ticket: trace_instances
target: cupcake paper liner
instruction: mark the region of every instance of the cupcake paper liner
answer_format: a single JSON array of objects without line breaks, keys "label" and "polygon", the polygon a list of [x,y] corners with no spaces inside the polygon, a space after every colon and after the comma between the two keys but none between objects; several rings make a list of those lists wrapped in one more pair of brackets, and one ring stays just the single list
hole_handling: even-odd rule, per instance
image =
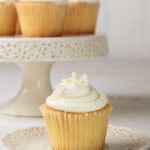
[{"label": "cupcake paper liner", "polygon": [[0,2],[0,35],[14,35],[15,33],[16,24],[17,16],[16,9],[14,5],[15,4],[3,3]]},{"label": "cupcake paper liner", "polygon": [[96,25],[97,19],[99,8],[100,3],[96,2],[71,2],[68,8],[66,18],[65,16],[65,21],[63,33],[64,35],[73,34],[90,34],[95,32]]},{"label": "cupcake paper liner", "polygon": [[53,150],[102,150],[104,146],[106,134],[107,127],[109,118],[112,108],[110,105],[105,106],[104,108],[94,112],[82,113],[74,113],[57,111],[51,108],[50,108],[45,104],[43,104],[40,108],[45,122],[48,134],[50,140],[50,144]]},{"label": "cupcake paper liner", "polygon": [[63,28],[64,22],[64,18],[66,13],[67,5],[66,3],[44,2],[21,2],[23,1],[16,3],[17,10],[19,17],[21,29],[23,35],[29,37],[42,37],[57,36],[61,36]]},{"label": "cupcake paper liner", "polygon": [[20,35],[21,33],[21,31],[19,19],[17,16],[16,26],[16,30],[15,31],[16,35]]}]

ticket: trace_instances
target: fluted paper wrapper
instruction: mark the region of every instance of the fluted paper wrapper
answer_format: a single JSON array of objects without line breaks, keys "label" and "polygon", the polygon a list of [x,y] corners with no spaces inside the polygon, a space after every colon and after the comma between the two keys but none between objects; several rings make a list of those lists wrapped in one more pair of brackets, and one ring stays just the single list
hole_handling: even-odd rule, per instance
[{"label": "fluted paper wrapper", "polygon": [[95,32],[96,25],[98,13],[100,3],[96,2],[71,2],[69,6],[67,12],[67,14],[65,18],[65,21],[63,33],[65,35],[74,34],[72,35],[81,34],[90,34]]},{"label": "fluted paper wrapper", "polygon": [[66,3],[48,2],[21,2],[23,1],[16,3],[17,10],[19,17],[22,34],[27,37],[43,37],[58,36],[62,35],[64,20],[67,8],[67,4]]},{"label": "fluted paper wrapper", "polygon": [[15,33],[16,24],[17,16],[16,9],[14,5],[10,3],[1,3],[0,1],[0,35],[14,35]]},{"label": "fluted paper wrapper", "polygon": [[112,108],[110,105],[108,105],[102,109],[99,110],[94,112],[84,113],[79,113],[59,112],[53,109],[48,107],[45,103],[40,108],[45,122],[48,134],[50,140],[50,144],[53,150],[102,150],[104,146],[105,142],[106,133],[108,122],[108,121]]},{"label": "fluted paper wrapper", "polygon": [[15,30],[16,35],[20,35],[21,33],[21,31],[19,19],[17,16],[16,27],[16,32]]}]

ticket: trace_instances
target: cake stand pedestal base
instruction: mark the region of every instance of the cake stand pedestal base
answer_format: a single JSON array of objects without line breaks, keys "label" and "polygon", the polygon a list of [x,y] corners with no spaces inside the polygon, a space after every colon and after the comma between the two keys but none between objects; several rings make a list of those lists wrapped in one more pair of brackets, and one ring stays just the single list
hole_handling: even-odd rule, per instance
[{"label": "cake stand pedestal base", "polygon": [[5,114],[17,116],[32,117],[40,117],[41,115],[39,108],[40,105],[46,101],[44,100],[48,97],[47,96],[51,94],[52,90],[49,79],[49,72],[52,66],[52,63],[33,63],[29,62],[31,63],[19,63],[20,66],[23,72],[23,84],[21,89],[18,95],[12,100],[6,103],[0,107],[0,112]]},{"label": "cake stand pedestal base", "polygon": [[11,37],[0,37],[0,62],[18,62],[23,70],[24,77],[24,81],[23,86],[19,94],[11,101],[1,106],[0,107],[0,112],[11,115],[20,116],[33,117],[37,117],[41,116],[39,109],[39,105],[45,102],[46,97],[51,94],[51,88],[49,82],[49,70],[53,62],[70,61],[102,57],[108,55],[108,46],[106,37],[103,33],[98,35],[76,36],[69,37],[39,38],[33,38]]}]

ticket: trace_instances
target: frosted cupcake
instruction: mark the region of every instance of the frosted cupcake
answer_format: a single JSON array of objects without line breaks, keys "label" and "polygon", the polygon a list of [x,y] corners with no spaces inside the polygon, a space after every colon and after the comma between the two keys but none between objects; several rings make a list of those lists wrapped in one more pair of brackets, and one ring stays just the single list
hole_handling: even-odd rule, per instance
[{"label": "frosted cupcake", "polygon": [[20,22],[21,30],[23,35],[27,37],[44,37],[57,36],[61,36],[62,34],[64,22],[64,18],[66,13],[67,6],[68,6],[66,2],[63,0],[21,0],[22,1],[18,2],[16,6]]},{"label": "frosted cupcake", "polygon": [[46,103],[40,107],[43,117],[44,118],[50,141],[50,144],[53,150],[102,150],[104,146],[107,127],[109,118],[112,108],[108,103],[108,98],[102,93],[95,90],[92,86],[88,84],[88,80],[87,75],[81,76],[79,80],[77,76],[74,72],[71,78],[65,79],[60,83],[50,97],[47,98]]},{"label": "frosted cupcake", "polygon": [[70,3],[69,7],[67,11],[67,14],[65,18],[65,21],[63,33],[65,35],[74,34],[72,35],[81,34],[91,34],[95,33],[95,31],[97,19],[99,8],[100,2],[97,0],[68,0]]},{"label": "frosted cupcake", "polygon": [[17,16],[15,5],[15,3],[14,5],[15,1],[9,0],[10,1],[6,0],[0,0],[0,36],[9,35],[14,35],[15,33],[16,24]]}]

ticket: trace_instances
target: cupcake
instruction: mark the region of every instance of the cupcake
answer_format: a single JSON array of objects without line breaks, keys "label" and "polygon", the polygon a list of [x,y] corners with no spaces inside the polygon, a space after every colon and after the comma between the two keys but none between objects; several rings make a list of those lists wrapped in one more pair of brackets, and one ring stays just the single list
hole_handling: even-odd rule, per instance
[{"label": "cupcake", "polygon": [[73,34],[71,35],[86,34],[94,34],[95,32],[96,25],[99,8],[100,2],[96,0],[79,0],[81,1],[75,0],[67,0],[70,1],[70,4],[68,8],[66,18],[65,16],[65,21],[63,33],[64,35],[68,35]]},{"label": "cupcake", "polygon": [[62,34],[64,22],[64,18],[66,13],[67,7],[68,6],[66,2],[62,0],[59,1],[55,0],[20,0],[16,5],[19,18],[20,22],[21,29],[22,33],[25,37],[42,37],[61,36]]},{"label": "cupcake", "polygon": [[79,80],[77,76],[74,72],[71,78],[65,79],[57,86],[55,91],[53,92],[51,96],[47,98],[46,103],[41,106],[40,107],[46,126],[51,146],[53,150],[102,150],[104,146],[108,122],[109,118],[112,108],[108,103],[108,99],[103,93],[96,91],[96,89],[89,85],[87,75],[82,75]]},{"label": "cupcake", "polygon": [[0,36],[9,35],[14,35],[15,33],[16,24],[17,16],[16,10],[15,6],[14,1],[12,1],[0,0]]}]

